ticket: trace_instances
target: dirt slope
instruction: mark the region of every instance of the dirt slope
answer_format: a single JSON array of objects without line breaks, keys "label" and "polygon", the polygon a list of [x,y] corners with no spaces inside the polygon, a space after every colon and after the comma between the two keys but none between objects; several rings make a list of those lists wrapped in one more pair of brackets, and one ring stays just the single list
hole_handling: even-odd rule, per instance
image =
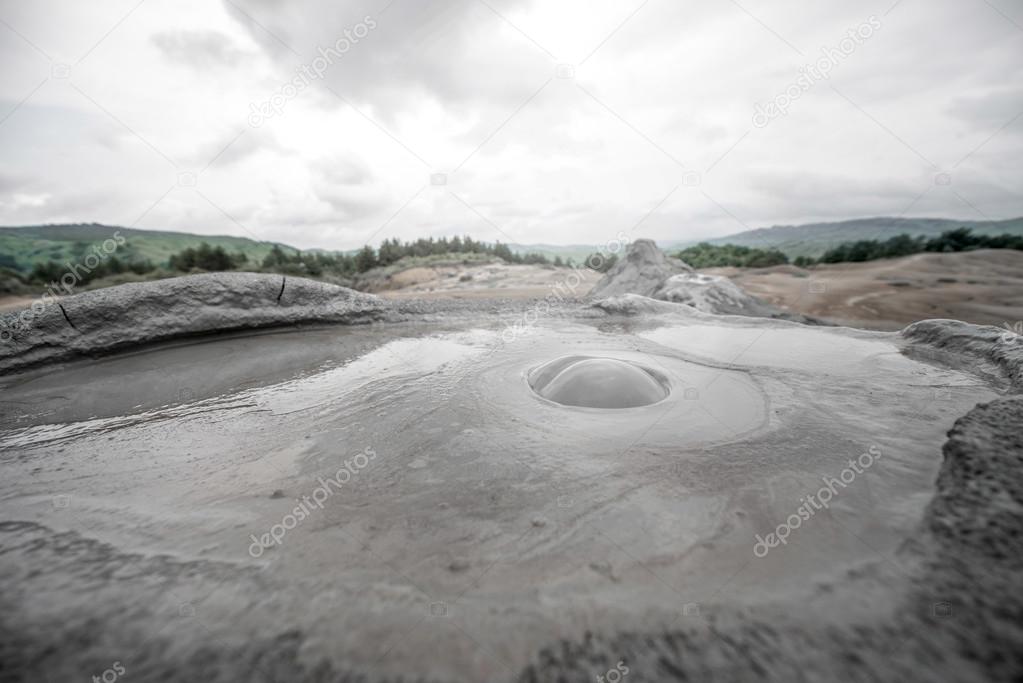
[{"label": "dirt slope", "polygon": [[1008,250],[980,250],[971,252],[942,254],[928,253],[870,262],[823,265],[809,270],[788,266],[747,270],[731,268],[708,269],[702,272],[727,275],[751,294],[787,310],[852,326],[873,329],[894,330],[921,319],[950,318],[972,323],[1001,326],[1023,320],[1023,252]]}]

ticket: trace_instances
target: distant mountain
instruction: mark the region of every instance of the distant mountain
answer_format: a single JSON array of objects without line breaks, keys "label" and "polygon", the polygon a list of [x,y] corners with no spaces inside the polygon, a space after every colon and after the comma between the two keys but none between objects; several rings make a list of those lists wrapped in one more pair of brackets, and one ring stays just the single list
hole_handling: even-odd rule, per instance
[{"label": "distant mountain", "polygon": [[[147,259],[158,265],[165,264],[171,255],[206,242],[213,246],[221,246],[230,253],[243,252],[252,264],[259,264],[275,244],[292,253],[298,249],[285,244],[242,237],[201,235],[178,232],[167,232],[126,228],[92,223],[17,227],[0,227],[0,268],[8,268],[25,273],[38,261],[78,262],[86,252],[118,232],[128,242],[116,252],[124,260]],[[732,244],[754,247],[776,247],[792,258],[802,255],[815,257],[839,243],[864,239],[883,239],[902,233],[931,236],[963,226],[972,228],[978,234],[1023,234],[1023,218],[1000,221],[969,221],[942,219],[878,217],[837,222],[782,226],[757,229],[722,237],[703,240],[662,240],[657,243],[664,250],[673,252],[701,241],[717,244]],[[517,253],[540,253],[551,259],[559,256],[582,264],[587,256],[606,246],[581,244],[563,245],[537,243],[533,244],[508,244]],[[338,254],[343,252],[314,249],[324,254]]]},{"label": "distant mountain", "polygon": [[[166,263],[170,256],[188,247],[197,247],[202,241],[214,246],[221,246],[230,253],[243,252],[252,263],[260,263],[276,243],[260,241],[242,237],[197,235],[187,233],[144,230],[103,225],[94,223],[16,227],[0,227],[0,266],[23,272],[29,271],[36,262],[54,261],[62,263],[69,260],[77,262],[94,245],[101,245],[104,240],[113,238],[115,231],[128,241],[115,253],[123,260],[138,260],[147,259],[158,265]],[[282,248],[293,251],[293,247],[281,244]]]},{"label": "distant mountain", "polygon": [[508,244],[512,251],[520,254],[533,253],[540,253],[552,260],[559,256],[564,260],[571,258],[577,263],[582,263],[591,254],[605,248],[603,245],[587,245],[583,244],[563,245],[557,245],[539,243],[535,244]]},{"label": "distant mountain", "polygon": [[[885,239],[900,234],[935,236],[943,232],[961,227],[968,227],[978,234],[1004,234],[1023,235],[1023,217],[999,221],[977,221],[944,219],[876,217],[837,222],[779,226],[757,229],[717,238],[702,240],[716,245],[729,244],[753,247],[774,247],[784,252],[791,258],[798,256],[819,256],[826,250],[843,242],[874,239]],[[693,244],[693,240],[687,242],[662,243],[662,248],[675,249]]]},{"label": "distant mountain", "polygon": [[[701,242],[708,242],[716,245],[733,244],[742,246],[780,249],[791,258],[802,255],[817,257],[828,249],[841,243],[858,240],[885,239],[900,234],[936,236],[943,232],[961,227],[971,227],[976,234],[1004,234],[1023,235],[1023,217],[1000,221],[983,221],[919,218],[874,217],[847,221],[778,226],[756,229],[717,238],[681,240],[657,240],[658,245],[665,251],[674,252]],[[552,258],[559,255],[563,259],[572,258],[579,264],[590,254],[604,247],[597,245],[510,244],[513,250],[520,253],[537,252]]]}]

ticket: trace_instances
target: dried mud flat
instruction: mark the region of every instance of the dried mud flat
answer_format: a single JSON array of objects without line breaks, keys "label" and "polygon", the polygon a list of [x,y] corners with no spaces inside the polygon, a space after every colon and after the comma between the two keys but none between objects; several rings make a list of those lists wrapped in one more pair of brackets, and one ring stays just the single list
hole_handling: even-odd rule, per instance
[{"label": "dried mud flat", "polygon": [[709,269],[705,271],[726,275],[748,292],[786,310],[854,327],[895,331],[917,320],[941,318],[960,320],[980,325],[1013,326],[1023,319],[1023,252],[1011,250],[978,250],[970,252],[941,254],[931,253],[868,262],[825,265],[809,270],[788,266],[760,269]]},{"label": "dried mud flat", "polygon": [[530,265],[509,265],[502,262],[479,263],[410,268],[396,273],[369,290],[385,298],[479,298],[532,299],[553,296],[576,298],[585,295],[601,276],[591,269]]},{"label": "dried mud flat", "polygon": [[[1011,680],[1023,674],[1023,536],[1023,344],[996,329],[929,320],[895,334],[699,313],[680,305],[628,295],[599,303],[492,300],[382,302],[324,288],[310,289],[331,321],[372,324],[323,326],[268,281],[253,291],[284,310],[223,296],[219,280],[208,290],[234,312],[234,334],[172,339],[91,360],[62,357],[3,376],[4,411],[0,429],[0,661],[3,680],[85,680],[120,662],[134,679],[167,681],[594,680],[623,663],[627,680]],[[609,412],[553,405],[530,390],[529,371],[567,354],[600,357],[651,367],[669,383],[668,397],[650,405]],[[845,470],[851,458],[862,468],[825,508],[790,522],[806,498]],[[123,334],[152,341],[184,312],[171,306],[149,327],[135,323]],[[787,540],[759,555],[756,542],[790,524]],[[88,334],[87,307],[71,304],[77,333]],[[126,301],[111,297],[86,304],[124,311]],[[63,349],[89,351],[67,331]],[[117,333],[107,328],[104,343],[119,349]],[[189,335],[202,332],[202,317],[190,319]]]}]

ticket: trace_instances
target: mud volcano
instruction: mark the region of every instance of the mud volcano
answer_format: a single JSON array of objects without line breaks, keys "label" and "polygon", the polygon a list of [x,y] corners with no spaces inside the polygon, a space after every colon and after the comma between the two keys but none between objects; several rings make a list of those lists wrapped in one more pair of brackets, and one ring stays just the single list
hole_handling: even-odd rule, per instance
[{"label": "mud volcano", "polygon": [[659,402],[669,395],[669,382],[659,373],[634,363],[618,359],[601,357],[571,356],[554,360],[532,371],[529,377],[529,385],[539,396],[556,403],[569,406],[603,409],[619,409],[643,406]]},{"label": "mud volcano", "polygon": [[[1020,679],[1022,656],[1023,496],[1023,343],[1005,341],[1003,330],[929,320],[893,334],[701,312],[694,307],[635,295],[553,306],[523,335],[508,339],[507,316],[526,316],[535,304],[498,301],[388,302],[317,283],[254,276],[206,277],[83,293],[63,300],[73,327],[60,314],[9,351],[0,386],[0,680],[76,680],[122,662],[131,681],[294,682],[423,680],[450,683],[592,681],[625,662],[629,683],[708,680],[966,682]],[[137,342],[206,331],[223,320],[236,331],[140,347]],[[258,325],[373,320],[373,324],[285,328],[255,333]],[[74,359],[70,354],[128,347],[133,353]],[[834,488],[826,508],[821,486]]]}]

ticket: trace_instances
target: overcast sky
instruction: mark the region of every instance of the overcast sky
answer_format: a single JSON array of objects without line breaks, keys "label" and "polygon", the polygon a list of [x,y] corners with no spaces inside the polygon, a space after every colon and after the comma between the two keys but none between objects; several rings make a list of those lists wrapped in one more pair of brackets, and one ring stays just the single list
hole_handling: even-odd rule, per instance
[{"label": "overcast sky", "polygon": [[675,0],[480,0],[424,1],[142,0],[71,2],[1,0],[0,5],[0,225],[89,222],[277,240],[303,247],[349,248],[391,237],[467,234],[489,241],[600,244],[619,233],[668,240],[716,236],[769,225],[887,215],[1001,219],[1023,215],[1023,4],[1008,0],[951,0],[679,2]]}]

